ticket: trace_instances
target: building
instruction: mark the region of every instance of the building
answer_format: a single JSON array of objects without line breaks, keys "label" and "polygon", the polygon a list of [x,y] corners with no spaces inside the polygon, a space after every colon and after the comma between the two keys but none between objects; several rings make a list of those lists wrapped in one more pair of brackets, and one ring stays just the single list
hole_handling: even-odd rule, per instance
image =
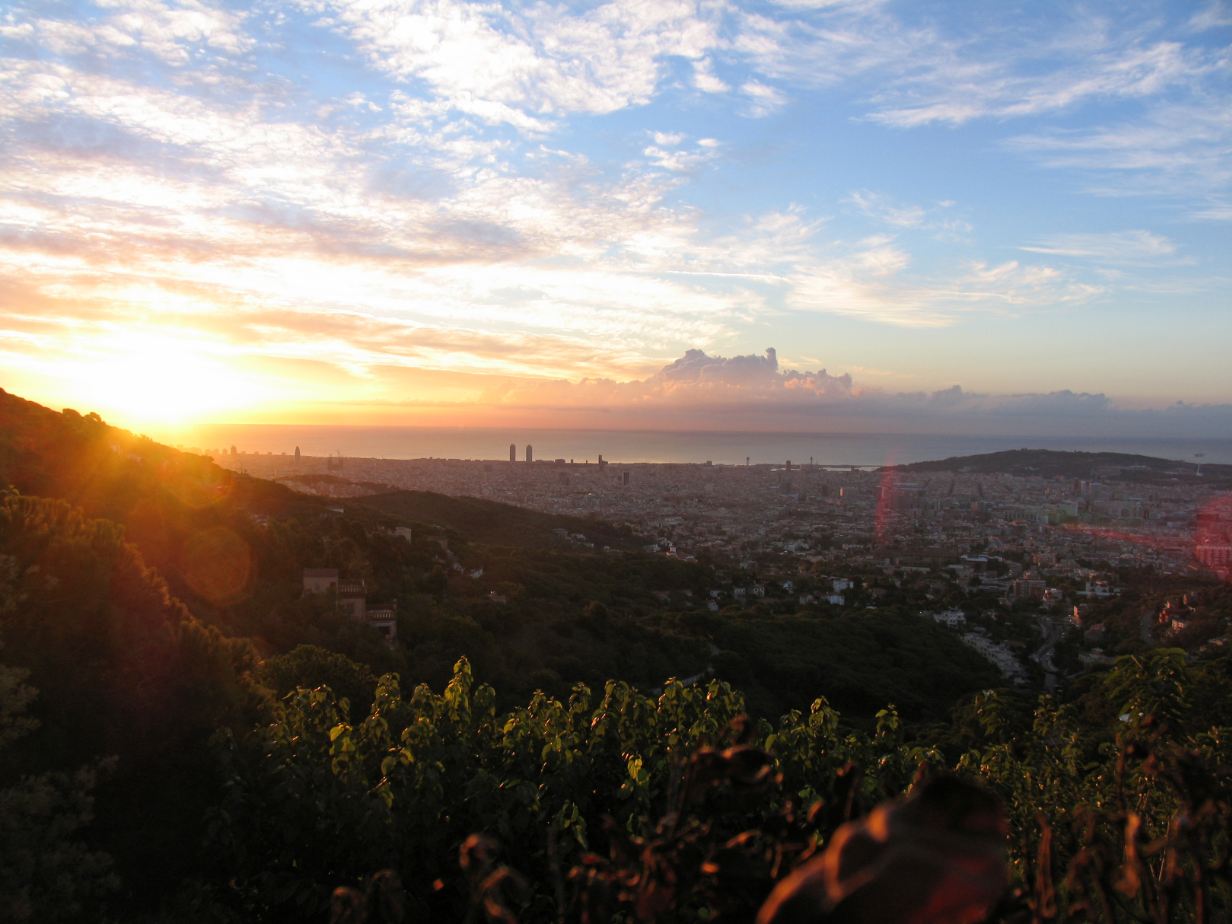
[{"label": "building", "polygon": [[396,619],[397,606],[396,601],[386,606],[368,608],[365,582],[361,579],[340,579],[338,569],[304,569],[302,577],[304,595],[333,595],[338,611],[346,613],[356,621],[365,623],[378,631],[391,643],[397,638]]},{"label": "building", "polygon": [[338,569],[303,569],[303,593],[308,594],[325,594],[336,590],[339,576]]},{"label": "building", "polygon": [[336,593],[337,606],[340,610],[348,612],[351,617],[357,621],[364,621],[366,616],[366,586],[364,580],[350,580],[340,579],[337,584]]},{"label": "building", "polygon": [[1212,568],[1226,567],[1232,564],[1232,544],[1219,544],[1209,543],[1196,546],[1194,553],[1196,559],[1203,564]]},{"label": "building", "polygon": [[397,612],[397,603],[395,601],[388,606],[376,607],[367,610],[366,617],[368,624],[382,634],[388,642],[393,642],[397,636],[396,616]]},{"label": "building", "polygon": [[1024,577],[1010,582],[1010,598],[1015,600],[1030,599],[1043,599],[1047,589],[1045,580]]},{"label": "building", "polygon": [[529,463],[533,462],[533,448],[531,444],[527,444],[525,450],[525,461]]},{"label": "building", "polygon": [[516,444],[512,442],[509,446],[509,460],[511,463],[516,462],[517,452]]}]

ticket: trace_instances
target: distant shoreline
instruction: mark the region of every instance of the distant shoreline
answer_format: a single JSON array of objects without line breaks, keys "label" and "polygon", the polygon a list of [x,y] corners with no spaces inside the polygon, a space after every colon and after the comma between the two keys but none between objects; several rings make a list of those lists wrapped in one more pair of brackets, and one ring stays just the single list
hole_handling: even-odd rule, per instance
[{"label": "distant shoreline", "polygon": [[202,426],[174,441],[181,447],[206,452],[229,452],[232,444],[243,452],[293,455],[297,446],[306,456],[388,459],[447,459],[508,463],[508,449],[513,443],[518,464],[524,464],[526,445],[532,446],[536,461],[571,460],[577,464],[596,463],[600,456],[613,464],[757,464],[849,468],[875,468],[1018,450],[1116,452],[1190,464],[1232,464],[1232,439],[1167,439],[1099,437],[970,436],[943,434],[866,434],[632,431],[465,428],[350,427],[246,424]]}]

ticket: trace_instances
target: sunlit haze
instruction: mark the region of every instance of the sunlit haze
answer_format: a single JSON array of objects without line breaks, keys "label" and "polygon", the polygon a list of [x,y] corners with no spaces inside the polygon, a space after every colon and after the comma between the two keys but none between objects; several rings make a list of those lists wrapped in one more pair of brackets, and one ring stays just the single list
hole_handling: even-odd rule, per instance
[{"label": "sunlit haze", "polygon": [[978,4],[875,2],[350,3],[236,4],[114,0],[105,3],[12,3],[0,16],[0,384],[9,391],[160,434],[204,422],[868,431],[1056,432],[1226,438],[1232,431],[1232,159],[1232,11],[1223,3]]}]

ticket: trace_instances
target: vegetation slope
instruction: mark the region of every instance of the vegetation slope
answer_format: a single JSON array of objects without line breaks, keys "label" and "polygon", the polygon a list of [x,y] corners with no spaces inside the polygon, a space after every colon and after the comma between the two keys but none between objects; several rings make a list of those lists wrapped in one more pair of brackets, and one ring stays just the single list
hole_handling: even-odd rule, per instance
[{"label": "vegetation slope", "polygon": [[[1184,920],[1228,916],[1232,671],[1224,649],[1143,651],[1073,685],[1063,701],[982,689],[998,679],[941,631],[905,613],[777,612],[771,606],[713,614],[695,604],[711,578],[702,567],[646,554],[618,530],[593,549],[567,534],[601,537],[603,527],[414,494],[339,514],[315,501],[109,427],[100,420],[0,396],[0,534],[0,918],[15,920],[324,921],[341,900],[373,920],[748,920],[775,881],[830,840],[841,823],[913,785],[922,768],[952,768],[989,786],[1005,801],[1014,881],[998,919]],[[398,604],[401,644],[392,647],[298,587],[302,567],[337,567]],[[490,522],[508,515],[519,527],[504,533]],[[694,685],[663,678],[701,674]],[[389,530],[410,525],[411,541]]]}]

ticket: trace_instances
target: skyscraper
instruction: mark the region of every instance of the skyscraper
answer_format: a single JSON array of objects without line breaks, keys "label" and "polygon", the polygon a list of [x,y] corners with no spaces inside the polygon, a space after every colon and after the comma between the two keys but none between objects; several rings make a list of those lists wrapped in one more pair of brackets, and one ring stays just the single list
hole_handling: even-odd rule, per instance
[{"label": "skyscraper", "polygon": [[511,463],[516,462],[516,455],[517,455],[515,443],[510,443],[509,448],[509,460]]},{"label": "skyscraper", "polygon": [[525,451],[525,461],[529,463],[533,462],[533,448],[531,444],[527,444]]}]

